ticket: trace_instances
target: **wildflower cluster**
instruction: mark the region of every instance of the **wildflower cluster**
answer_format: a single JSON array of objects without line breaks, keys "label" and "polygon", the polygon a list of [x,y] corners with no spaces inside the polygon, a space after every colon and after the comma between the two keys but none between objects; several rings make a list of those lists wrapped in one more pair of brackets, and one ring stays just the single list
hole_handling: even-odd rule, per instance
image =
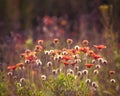
[{"label": "wildflower cluster", "polygon": [[[74,41],[71,39],[67,39],[65,43],[67,47],[60,48],[56,47],[56,46],[60,45],[61,47],[59,39],[55,39],[51,42],[55,45],[50,49],[47,49],[47,47],[45,47],[45,42],[42,40],[38,40],[38,41],[33,50],[27,49],[26,48],[25,52],[20,54],[21,62],[11,66],[8,66],[8,76],[12,82],[12,80],[14,80],[18,83],[19,81],[19,86],[22,87],[26,86],[28,80],[31,84],[35,84],[36,88],[39,88],[43,93],[43,90],[50,91],[55,95],[60,94],[65,94],[62,96],[72,96],[68,94],[76,93],[73,95],[75,96],[79,96],[83,95],[84,96],[87,94],[92,94],[98,89],[100,89],[101,84],[103,84],[105,79],[100,76],[107,76],[108,77],[107,82],[116,83],[115,76],[114,77],[115,71],[113,70],[106,70],[106,74],[103,74],[103,71],[109,64],[105,57],[104,58],[102,50],[106,48],[106,46],[104,45],[93,45],[93,47],[89,47],[89,42],[88,40],[84,40],[80,43],[77,45],[72,46]],[[69,95],[64,95],[67,94]]]}]

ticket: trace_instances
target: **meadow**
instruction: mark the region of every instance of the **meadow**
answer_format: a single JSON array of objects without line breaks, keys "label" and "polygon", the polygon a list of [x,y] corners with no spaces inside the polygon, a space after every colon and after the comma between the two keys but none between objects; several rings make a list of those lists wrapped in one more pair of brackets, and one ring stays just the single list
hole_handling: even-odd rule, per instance
[{"label": "meadow", "polygon": [[120,91],[119,80],[120,80],[119,75],[120,64],[119,61],[119,50],[110,47],[111,44],[107,44],[105,45],[101,44],[97,44],[97,45],[87,40],[78,41],[76,42],[72,39],[68,38],[68,39],[61,40],[63,39],[54,38],[53,40],[46,40],[46,41],[41,39],[36,42],[27,48],[21,51],[20,52],[18,47],[17,49],[18,53],[14,54],[13,58],[16,58],[16,63],[10,65],[2,64],[2,68],[0,72],[0,96],[119,96],[119,89]]}]

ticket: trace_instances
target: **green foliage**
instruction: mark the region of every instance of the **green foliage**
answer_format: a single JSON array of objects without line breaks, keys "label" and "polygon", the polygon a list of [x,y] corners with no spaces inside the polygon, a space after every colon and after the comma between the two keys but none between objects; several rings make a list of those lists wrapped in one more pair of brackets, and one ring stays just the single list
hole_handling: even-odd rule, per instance
[{"label": "green foliage", "polygon": [[0,72],[0,96],[7,96],[8,94],[8,93],[7,90],[8,92],[7,88],[8,88],[5,78],[5,74],[2,72]]}]

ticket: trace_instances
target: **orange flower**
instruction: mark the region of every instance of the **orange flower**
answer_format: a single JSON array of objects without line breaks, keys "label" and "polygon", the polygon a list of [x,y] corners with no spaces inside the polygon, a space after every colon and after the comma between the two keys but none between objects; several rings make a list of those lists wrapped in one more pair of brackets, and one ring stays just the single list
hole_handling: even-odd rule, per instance
[{"label": "orange flower", "polygon": [[107,47],[104,45],[94,45],[94,47],[100,50],[101,49],[103,49]]},{"label": "orange flower", "polygon": [[19,67],[23,67],[25,65],[22,63],[18,63],[14,66]]},{"label": "orange flower", "polygon": [[95,59],[101,58],[101,56],[94,53],[93,55],[92,53],[92,57]]},{"label": "orange flower", "polygon": [[72,62],[71,65],[74,66],[75,66],[76,62]]},{"label": "orange flower", "polygon": [[71,51],[74,55],[76,52],[76,50],[75,49],[71,49]]},{"label": "orange flower", "polygon": [[90,48],[88,47],[80,47],[80,49],[78,50],[85,52],[85,53],[89,51]]},{"label": "orange flower", "polygon": [[66,66],[70,64],[67,62],[62,63]]},{"label": "orange flower", "polygon": [[71,58],[67,56],[63,56],[62,59],[67,61],[71,59]]},{"label": "orange flower", "polygon": [[95,54],[93,50],[89,50],[88,52],[87,50],[87,55],[90,56],[93,54]]},{"label": "orange flower", "polygon": [[91,68],[94,64],[86,64],[84,65],[88,68]]},{"label": "orange flower", "polygon": [[15,70],[16,68],[16,66],[12,65],[14,66],[8,66],[7,69],[10,70]]}]

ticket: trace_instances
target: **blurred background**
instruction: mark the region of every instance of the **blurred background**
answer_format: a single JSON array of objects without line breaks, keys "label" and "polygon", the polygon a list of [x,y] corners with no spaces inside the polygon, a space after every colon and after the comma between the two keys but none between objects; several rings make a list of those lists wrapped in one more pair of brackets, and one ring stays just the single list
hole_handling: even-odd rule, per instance
[{"label": "blurred background", "polygon": [[16,54],[16,49],[18,53],[18,51],[26,48],[26,45],[30,46],[39,39],[50,40],[54,38],[60,38],[61,40],[61,37],[66,38],[71,38],[77,41],[85,39],[87,39],[96,43],[101,43],[107,41],[111,42],[111,44],[115,43],[118,49],[120,46],[119,42],[120,42],[119,36],[120,30],[120,24],[119,20],[120,16],[120,0],[0,0],[0,61],[2,62],[3,60],[7,63],[13,64],[14,59],[16,59],[12,57]]}]

